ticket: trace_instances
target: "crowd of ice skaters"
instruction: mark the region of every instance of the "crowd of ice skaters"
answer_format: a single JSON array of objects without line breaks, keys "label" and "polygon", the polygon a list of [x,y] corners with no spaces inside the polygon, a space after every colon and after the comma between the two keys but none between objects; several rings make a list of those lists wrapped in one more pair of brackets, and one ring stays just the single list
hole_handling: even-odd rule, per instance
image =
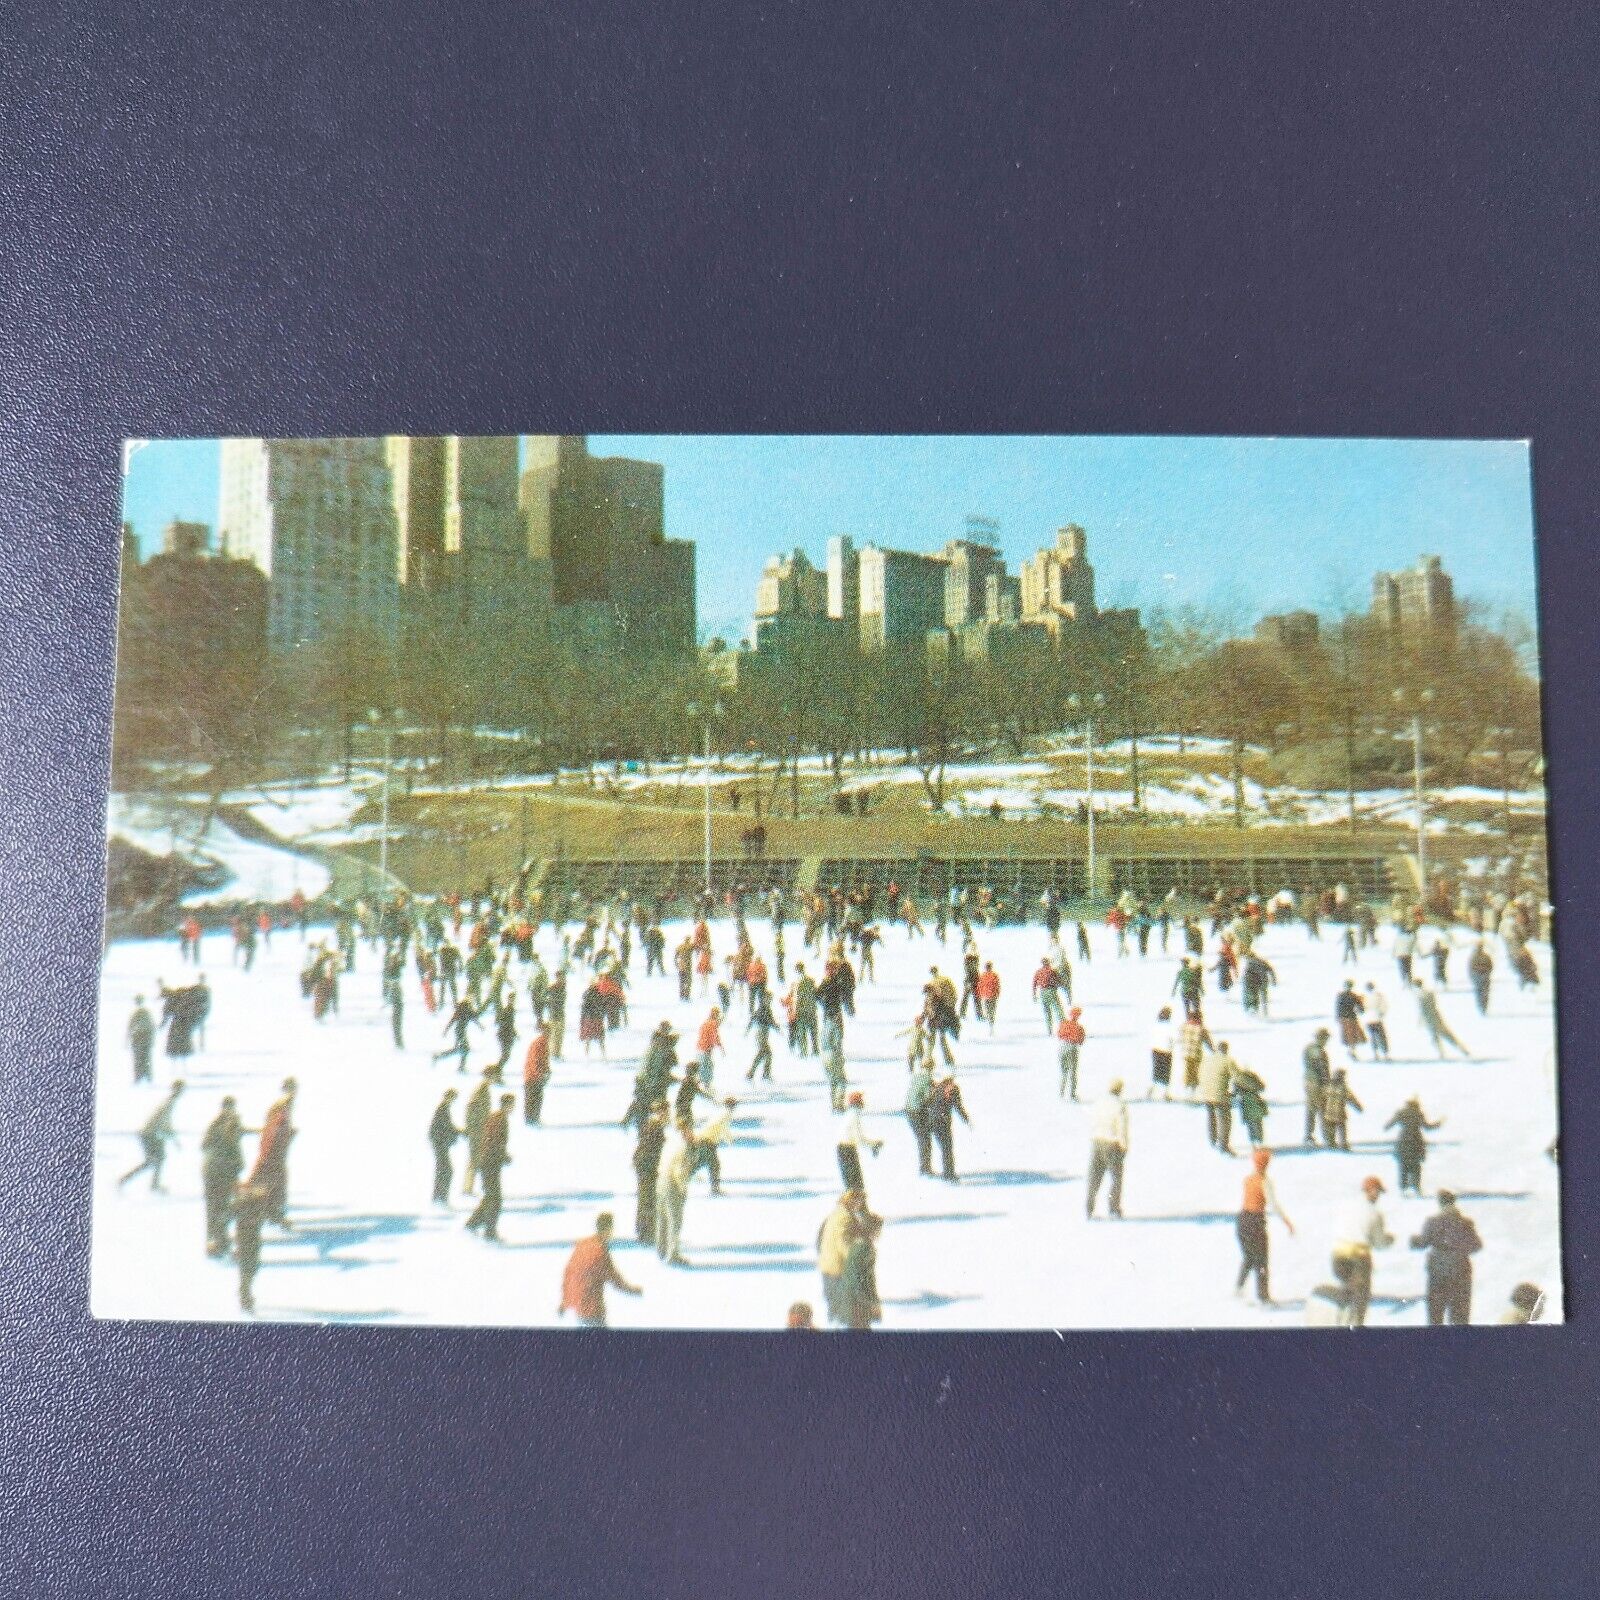
[{"label": "crowd of ice skaters", "polygon": [[[689,931],[668,950],[664,905],[622,897],[602,905],[528,889],[526,870],[515,883],[431,900],[398,895],[388,902],[240,908],[227,926],[233,964],[250,971],[259,945],[296,932],[304,950],[300,995],[318,1019],[338,1011],[340,984],[365,948],[377,956],[393,1045],[404,1049],[406,964],[414,965],[431,1029],[442,1025],[436,1058],[466,1073],[484,1035],[496,1051],[465,1095],[446,1087],[425,1132],[434,1156],[433,1204],[450,1205],[456,1147],[465,1144],[462,1192],[475,1200],[465,1228],[495,1242],[517,1100],[505,1077],[520,1068],[522,1121],[538,1126],[553,1065],[571,1049],[606,1054],[608,1035],[626,1022],[630,973],[675,974],[680,1001],[707,1004],[690,1051],[666,1020],[651,1034],[619,1124],[633,1139],[636,1239],[681,1265],[686,1204],[699,1172],[717,1195],[736,1099],[711,1087],[731,1041],[749,1048],[744,1080],[773,1080],[775,1034],[794,1058],[819,1058],[837,1128],[841,1193],[815,1239],[827,1320],[857,1330],[881,1320],[875,1261],[884,1221],[868,1205],[861,1152],[881,1148],[863,1129],[864,1096],[849,1089],[845,1041],[859,983],[872,983],[883,942],[959,944],[959,982],[935,964],[901,1036],[907,1041],[904,1111],[921,1175],[957,1182],[956,1123],[967,1121],[955,1050],[964,1025],[994,1027],[1003,979],[981,952],[982,934],[1015,908],[984,887],[922,902],[897,884],[796,894],[739,887],[695,905]],[[1338,937],[1347,964],[1378,943],[1379,917],[1341,886],[1317,895],[1257,897],[1218,892],[1198,915],[1181,908],[1175,892],[1153,906],[1125,894],[1104,918],[1116,958],[1177,960],[1168,1003],[1152,1018],[1146,1097],[1195,1101],[1215,1149],[1234,1155],[1235,1113],[1250,1147],[1235,1220],[1241,1258],[1234,1293],[1271,1305],[1269,1219],[1294,1230],[1271,1181],[1264,1079],[1233,1055],[1206,1018],[1206,993],[1238,990],[1245,1011],[1268,1014],[1278,976],[1256,945],[1266,923],[1301,923],[1310,938]],[[1526,990],[1542,981],[1529,941],[1550,941],[1549,910],[1529,895],[1453,899],[1443,883],[1427,909],[1398,901],[1388,909],[1395,982],[1439,1056],[1471,1057],[1439,998],[1461,950],[1477,1013],[1486,1014],[1502,967]],[[247,1129],[234,1096],[224,1097],[200,1144],[207,1255],[237,1264],[240,1307],[251,1312],[264,1224],[289,1231],[289,1149],[294,1136],[295,1080],[287,1077],[258,1129]],[[1337,1058],[1388,1060],[1391,996],[1377,980],[1349,978],[1331,999],[1329,1021],[1303,1045],[1304,1145],[1349,1151],[1349,1110],[1364,1110]],[[1076,1100],[1086,1031],[1076,999],[1096,950],[1088,929],[1049,890],[1028,911],[1042,923],[1042,959],[1021,981],[1053,1045],[1062,1097]],[[1359,1328],[1367,1320],[1376,1254],[1396,1243],[1382,1212],[1383,1178],[1370,1174],[1353,1183],[1348,1213],[1334,1226],[1329,1278],[1307,1297],[1307,1321]],[[1469,1322],[1477,1228],[1443,1189],[1435,1213],[1409,1243],[1425,1252],[1429,1324]],[[190,984],[157,987],[158,1017],[140,996],[125,1031],[136,1083],[151,1082],[157,1042],[177,1066],[204,1047],[211,992],[200,972]],[[1119,1077],[1091,1109],[1085,1212],[1094,1221],[1104,1186],[1110,1219],[1120,1218],[1132,1087]],[[637,1295],[610,1256],[614,1217],[605,1212],[568,1258],[559,1306],[587,1325],[604,1326],[606,1287]],[[1389,1116],[1398,1191],[1421,1196],[1429,1133],[1442,1123],[1411,1097]],[[143,1158],[120,1182],[147,1174],[158,1191],[183,1080],[176,1077],[139,1134]],[[1537,1321],[1544,1294],[1524,1282],[1497,1320]],[[199,969],[206,930],[192,913],[176,930],[182,960]],[[810,1302],[790,1307],[788,1327],[814,1325]],[[560,952],[548,965],[535,944],[547,925]],[[577,991],[576,1041],[568,1041],[569,991]]]}]

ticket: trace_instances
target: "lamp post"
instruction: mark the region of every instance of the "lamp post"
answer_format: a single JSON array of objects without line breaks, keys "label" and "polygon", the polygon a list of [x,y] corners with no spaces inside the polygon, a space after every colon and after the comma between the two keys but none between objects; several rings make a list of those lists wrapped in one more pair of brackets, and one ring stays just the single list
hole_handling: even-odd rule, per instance
[{"label": "lamp post", "polygon": [[1426,817],[1423,787],[1422,724],[1422,709],[1434,699],[1433,689],[1425,689],[1415,696],[1397,688],[1393,697],[1398,707],[1411,707],[1411,736],[1413,748],[1413,783],[1418,875],[1421,901],[1426,909],[1428,893],[1428,879],[1426,849]]},{"label": "lamp post", "polygon": [[1087,812],[1087,898],[1092,902],[1095,892],[1097,859],[1096,821],[1094,803],[1094,711],[1105,706],[1104,694],[1081,698],[1075,694],[1068,697],[1067,705],[1074,716],[1081,709],[1085,711],[1086,792]]},{"label": "lamp post", "polygon": [[704,891],[709,900],[712,892],[712,853],[711,726],[713,718],[720,719],[725,711],[719,700],[708,707],[693,703],[686,707],[691,718],[698,718],[702,721],[703,747]]},{"label": "lamp post", "polygon": [[386,889],[388,878],[388,866],[390,835],[390,797],[394,725],[398,713],[372,710],[368,714],[369,724],[381,728],[383,735],[383,775],[381,811],[380,858],[380,876]]}]

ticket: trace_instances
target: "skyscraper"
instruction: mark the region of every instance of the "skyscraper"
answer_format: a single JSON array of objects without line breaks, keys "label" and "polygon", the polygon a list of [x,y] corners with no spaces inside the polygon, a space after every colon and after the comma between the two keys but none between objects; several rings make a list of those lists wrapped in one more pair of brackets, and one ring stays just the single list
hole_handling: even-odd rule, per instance
[{"label": "skyscraper", "polygon": [[1443,570],[1441,558],[1435,555],[1423,555],[1415,568],[1394,572],[1380,572],[1374,575],[1372,615],[1383,626],[1394,632],[1449,639],[1454,637],[1458,621],[1452,578]]},{"label": "skyscraper", "polygon": [[1005,576],[1005,560],[992,543],[970,539],[948,541],[943,552],[946,563],[943,624],[952,629],[987,620],[988,588],[990,577],[1003,580]]},{"label": "skyscraper", "polygon": [[1064,624],[1091,622],[1096,616],[1094,569],[1087,559],[1087,537],[1083,527],[1071,523],[1058,530],[1054,544],[1022,563],[1020,578],[1022,620],[1042,624],[1056,635]]},{"label": "skyscraper", "polygon": [[463,595],[464,625],[475,630],[502,630],[515,624],[531,609],[549,603],[530,563],[518,508],[518,441],[516,436],[450,436],[444,440],[443,547],[455,570],[455,581]]},{"label": "skyscraper", "polygon": [[444,551],[444,467],[445,439],[437,436],[387,436],[384,441],[385,458],[390,470],[397,536],[397,582],[415,589],[444,581],[441,559]]},{"label": "skyscraper", "polygon": [[781,615],[825,616],[827,612],[827,576],[816,569],[802,550],[797,548],[786,556],[774,556],[768,559],[757,587],[755,614],[756,620]]},{"label": "skyscraper", "polygon": [[391,474],[381,438],[264,439],[222,440],[219,505],[220,547],[228,555],[253,562],[269,579],[268,646],[280,653],[320,644],[347,634],[393,642],[398,620],[398,540]]},{"label": "skyscraper", "polygon": [[875,654],[899,645],[914,645],[920,652],[929,632],[944,626],[947,561],[940,557],[868,546],[859,553],[860,649]]},{"label": "skyscraper", "polygon": [[526,553],[533,561],[548,563],[550,591],[558,622],[570,632],[635,654],[691,651],[695,641],[694,546],[689,542],[664,538],[664,470],[659,464],[620,458],[593,458],[583,436],[528,436],[519,496]]},{"label": "skyscraper", "polygon": [[850,633],[858,632],[860,609],[860,582],[859,559],[850,536],[838,535],[829,539],[827,549],[827,615],[845,624]]}]

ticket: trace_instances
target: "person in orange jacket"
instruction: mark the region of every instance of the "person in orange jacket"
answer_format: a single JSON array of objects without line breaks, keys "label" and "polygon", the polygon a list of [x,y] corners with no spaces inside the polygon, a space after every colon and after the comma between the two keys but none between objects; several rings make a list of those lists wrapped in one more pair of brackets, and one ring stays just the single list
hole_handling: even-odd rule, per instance
[{"label": "person in orange jacket", "polygon": [[1078,1076],[1081,1048],[1086,1039],[1086,1031],[1081,1022],[1081,1008],[1073,1008],[1057,1027],[1057,1037],[1059,1042],[1060,1096],[1078,1100]]},{"label": "person in orange jacket", "polygon": [[1292,1236],[1294,1227],[1281,1208],[1267,1172],[1272,1153],[1262,1146],[1252,1152],[1252,1171],[1244,1180],[1242,1201],[1235,1225],[1243,1259],[1236,1282],[1235,1295],[1242,1297],[1250,1275],[1256,1275],[1258,1303],[1270,1306],[1267,1219],[1269,1212],[1278,1215]]},{"label": "person in orange jacket", "polygon": [[644,1292],[621,1277],[608,1249],[615,1228],[612,1213],[604,1212],[597,1217],[595,1234],[577,1242],[564,1269],[561,1303],[558,1308],[558,1316],[573,1310],[583,1326],[603,1328],[607,1325],[604,1292],[607,1284],[636,1297]]},{"label": "person in orange jacket", "polygon": [[975,990],[979,1012],[989,1024],[991,1033],[995,1031],[997,1004],[1001,989],[1001,981],[991,962],[986,962],[976,981]]},{"label": "person in orange jacket", "polygon": [[726,1054],[720,1031],[721,1010],[714,1005],[700,1028],[697,1038],[697,1047],[700,1057],[700,1080],[703,1085],[710,1086],[714,1069],[713,1052],[721,1051]]},{"label": "person in orange jacket", "polygon": [[759,954],[752,954],[746,968],[745,978],[748,988],[748,996],[751,1015],[755,1014],[763,997],[768,995],[769,971],[766,964]]},{"label": "person in orange jacket", "polygon": [[1032,989],[1033,997],[1041,1006],[1047,1033],[1059,1025],[1062,1015],[1059,991],[1061,977],[1046,954],[1033,977]]},{"label": "person in orange jacket", "polygon": [[287,1161],[289,1146],[296,1132],[292,1120],[297,1084],[294,1077],[284,1079],[280,1098],[269,1108],[260,1134],[256,1160],[247,1182],[262,1190],[265,1218],[286,1230],[290,1227],[286,1217],[288,1180]]},{"label": "person in orange jacket", "polygon": [[548,1025],[540,1023],[526,1053],[523,1072],[524,1094],[524,1119],[527,1124],[536,1125],[540,1122],[544,1092],[550,1076],[550,1046]]}]

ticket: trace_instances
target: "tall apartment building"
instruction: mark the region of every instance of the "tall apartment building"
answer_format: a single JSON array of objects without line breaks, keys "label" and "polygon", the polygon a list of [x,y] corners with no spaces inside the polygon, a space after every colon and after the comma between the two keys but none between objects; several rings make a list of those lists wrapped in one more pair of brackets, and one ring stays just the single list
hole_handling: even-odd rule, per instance
[{"label": "tall apartment building", "polygon": [[910,643],[921,651],[929,632],[944,626],[945,588],[948,564],[942,556],[932,556],[868,546],[859,552],[859,621],[861,650],[873,654]]},{"label": "tall apartment building", "polygon": [[944,547],[943,558],[946,562],[943,623],[946,627],[957,628],[988,620],[988,590],[991,579],[1005,579],[1005,562],[998,549],[990,543],[966,539],[949,541]]},{"label": "tall apartment building", "polygon": [[1453,637],[1459,621],[1452,580],[1443,569],[1441,557],[1424,554],[1415,568],[1394,572],[1380,572],[1374,575],[1372,615],[1380,624],[1394,632],[1446,638]]},{"label": "tall apartment building", "polygon": [[270,580],[267,637],[270,650],[284,652],[317,645],[352,630],[390,642],[396,637],[399,609],[396,516],[383,440],[376,438],[261,439],[222,440],[219,503],[220,546],[224,554],[251,562]]},{"label": "tall apartment building", "polygon": [[396,567],[408,624],[411,628],[502,631],[527,619],[548,603],[548,574],[529,560],[517,501],[519,472],[517,436],[389,436],[382,442],[390,474],[396,529]]},{"label": "tall apartment building", "polygon": [[[843,649],[852,638],[863,653],[875,654],[912,647],[934,661],[1005,662],[1020,668],[1043,663],[1053,651],[1093,647],[1096,654],[1127,652],[1137,649],[1142,632],[1137,610],[1099,610],[1084,529],[1071,524],[1059,529],[1054,543],[1026,562],[1020,576],[1009,575],[997,543],[998,525],[988,518],[968,518],[968,537],[947,542],[939,554],[927,555],[867,545],[858,551],[846,535],[829,540],[825,581],[801,551],[768,560],[757,588],[755,650],[746,653],[752,670],[813,643]],[[819,590],[825,595],[826,618],[818,614]]]},{"label": "tall apartment building", "polygon": [[1055,543],[1023,562],[1020,575],[1021,619],[1042,624],[1058,635],[1063,625],[1092,621],[1096,615],[1094,570],[1087,558],[1087,536],[1082,527],[1070,523],[1057,531]]},{"label": "tall apartment building", "polygon": [[664,538],[664,470],[659,464],[620,458],[593,458],[583,436],[528,436],[519,495],[524,551],[535,564],[548,564],[550,598],[557,611],[557,623],[568,631],[633,653],[686,652],[695,644],[695,554],[692,542]]},{"label": "tall apartment building", "polygon": [[803,551],[797,548],[787,556],[774,556],[769,558],[758,581],[754,614],[757,620],[782,615],[824,616],[828,614],[828,574],[814,567]]},{"label": "tall apartment building", "polygon": [[826,569],[827,585],[827,613],[830,618],[843,623],[852,634],[859,633],[860,599],[859,557],[849,536],[839,535],[828,539]]},{"label": "tall apartment building", "polygon": [[1002,573],[991,573],[985,580],[984,620],[990,624],[1004,626],[1017,624],[1021,617],[1020,579]]},{"label": "tall apartment building", "polygon": [[391,490],[396,521],[396,580],[413,593],[445,583],[444,556],[445,439],[440,436],[387,436],[384,440],[385,459],[391,474]]}]

